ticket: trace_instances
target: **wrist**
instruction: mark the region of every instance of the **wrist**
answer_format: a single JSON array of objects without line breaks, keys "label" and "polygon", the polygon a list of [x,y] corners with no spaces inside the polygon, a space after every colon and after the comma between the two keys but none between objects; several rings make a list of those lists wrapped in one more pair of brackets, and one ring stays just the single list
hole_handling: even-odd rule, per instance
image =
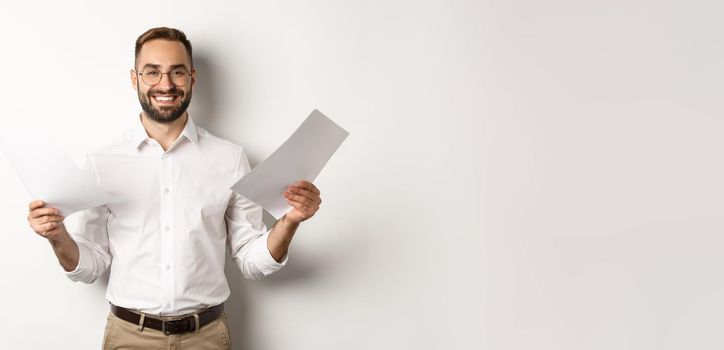
[{"label": "wrist", "polygon": [[57,246],[61,246],[70,241],[72,241],[72,239],[67,231],[63,228],[58,233],[58,234],[47,237],[47,238],[51,245],[55,247]]},{"label": "wrist", "polygon": [[294,221],[290,219],[289,219],[287,215],[284,215],[277,223],[277,225],[280,225],[282,229],[283,228],[291,229],[292,231],[296,229],[299,226],[300,222]]}]

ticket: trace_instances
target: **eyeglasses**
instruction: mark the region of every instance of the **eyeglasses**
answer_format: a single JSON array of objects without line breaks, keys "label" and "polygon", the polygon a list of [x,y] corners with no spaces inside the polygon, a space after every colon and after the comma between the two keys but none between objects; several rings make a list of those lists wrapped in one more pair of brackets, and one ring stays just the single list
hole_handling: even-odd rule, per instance
[{"label": "eyeglasses", "polygon": [[157,84],[161,81],[164,74],[167,74],[172,83],[177,86],[181,87],[185,85],[188,81],[190,73],[183,69],[175,69],[167,73],[163,73],[156,69],[152,68],[145,68],[142,72],[137,74],[141,76],[142,81],[147,85],[152,86]]}]

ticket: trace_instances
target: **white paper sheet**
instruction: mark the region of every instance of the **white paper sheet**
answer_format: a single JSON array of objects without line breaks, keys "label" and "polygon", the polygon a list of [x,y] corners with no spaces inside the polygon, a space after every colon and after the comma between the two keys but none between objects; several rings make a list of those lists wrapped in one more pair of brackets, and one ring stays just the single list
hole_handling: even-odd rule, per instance
[{"label": "white paper sheet", "polygon": [[66,217],[78,211],[112,202],[113,197],[101,190],[96,184],[95,179],[89,178],[61,148],[47,137],[41,136],[38,132],[16,128],[12,130],[5,130],[0,137],[0,149],[13,167],[24,185],[30,194],[33,200],[39,199],[45,201],[45,207],[53,207],[59,209],[60,213]]},{"label": "white paper sheet", "polygon": [[230,188],[236,192],[261,206],[278,220],[291,209],[283,195],[288,186],[300,180],[313,181],[334,153],[349,134],[319,111],[315,109],[293,134],[270,156]]}]

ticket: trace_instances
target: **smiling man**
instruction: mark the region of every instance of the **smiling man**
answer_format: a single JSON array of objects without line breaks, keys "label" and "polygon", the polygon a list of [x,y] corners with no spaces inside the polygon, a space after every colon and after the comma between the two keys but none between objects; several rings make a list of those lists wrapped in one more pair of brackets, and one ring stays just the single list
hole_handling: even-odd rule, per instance
[{"label": "smiling man", "polygon": [[68,233],[56,208],[46,207],[42,199],[30,202],[28,220],[34,231],[48,240],[66,274],[71,280],[92,283],[110,267],[110,275],[106,296],[111,305],[103,342],[103,349],[231,349],[231,342],[223,304],[230,292],[224,273],[225,248],[247,279],[261,279],[279,270],[286,264],[288,247],[299,224],[316,213],[321,202],[319,190],[312,184],[302,180],[290,185],[284,196],[293,208],[267,232],[262,220],[262,209],[228,188],[251,169],[244,151],[240,146],[214,136],[195,124],[187,111],[196,79],[190,43],[182,31],[164,27],[150,29],[136,40],[135,66],[130,75],[132,86],[137,92],[142,109],[136,126],[105,148],[88,156],[85,169],[105,191],[117,197],[119,201],[80,212],[78,232]]}]

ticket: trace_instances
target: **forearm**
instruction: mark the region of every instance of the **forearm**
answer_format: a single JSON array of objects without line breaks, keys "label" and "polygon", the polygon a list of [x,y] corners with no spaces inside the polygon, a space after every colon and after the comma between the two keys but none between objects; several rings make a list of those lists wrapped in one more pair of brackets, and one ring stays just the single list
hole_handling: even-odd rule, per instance
[{"label": "forearm", "polygon": [[75,270],[78,264],[80,254],[79,249],[76,243],[63,227],[62,233],[58,235],[57,239],[48,240],[56,255],[61,266],[67,271],[71,271]]},{"label": "forearm", "polygon": [[299,225],[299,223],[290,222],[285,216],[275,223],[269,235],[267,242],[267,247],[272,256],[277,262],[281,262],[282,259],[287,252],[293,237]]}]

